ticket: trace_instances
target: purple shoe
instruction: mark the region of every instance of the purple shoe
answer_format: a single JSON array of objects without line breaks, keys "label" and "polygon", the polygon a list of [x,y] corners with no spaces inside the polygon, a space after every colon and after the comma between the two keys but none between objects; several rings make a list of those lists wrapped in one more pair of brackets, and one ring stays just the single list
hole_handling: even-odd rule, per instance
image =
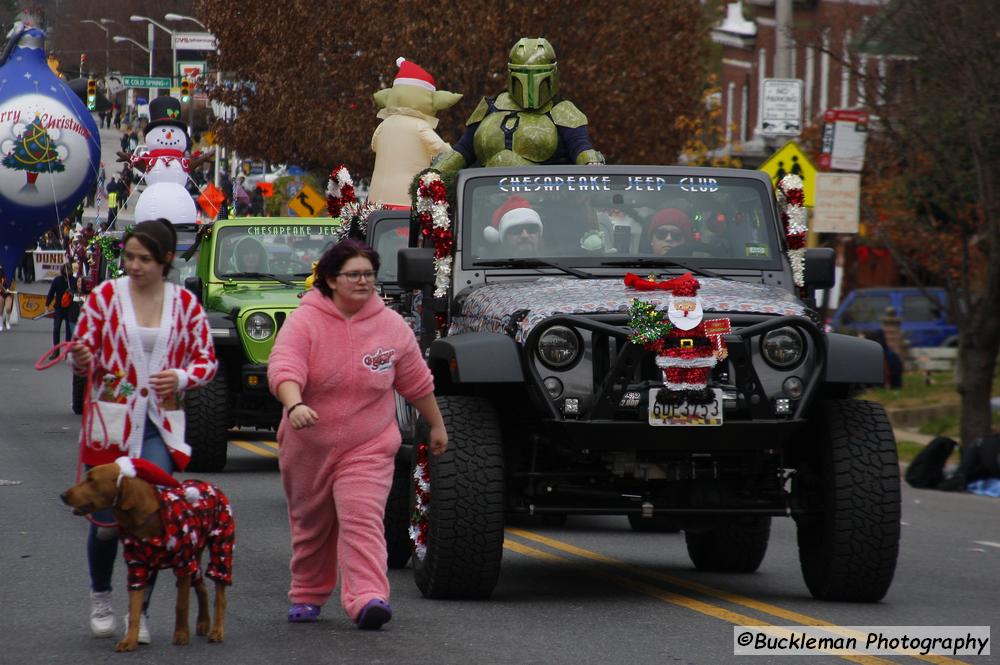
[{"label": "purple shoe", "polygon": [[392,615],[392,610],[388,603],[383,600],[375,598],[368,602],[361,611],[356,620],[358,628],[365,630],[377,630],[391,619]]},{"label": "purple shoe", "polygon": [[294,623],[315,622],[318,620],[321,610],[321,606],[303,603],[295,603],[288,609],[288,621]]}]

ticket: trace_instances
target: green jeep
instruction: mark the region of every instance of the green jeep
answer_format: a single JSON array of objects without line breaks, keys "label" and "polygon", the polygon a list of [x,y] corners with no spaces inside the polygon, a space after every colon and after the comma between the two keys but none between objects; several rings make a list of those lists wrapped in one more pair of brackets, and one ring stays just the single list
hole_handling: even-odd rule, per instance
[{"label": "green jeep", "polygon": [[193,449],[190,469],[196,471],[221,471],[227,460],[228,430],[234,427],[248,427],[267,430],[276,429],[281,417],[281,405],[269,392],[267,380],[267,361],[276,335],[289,313],[297,307],[313,262],[319,259],[326,247],[338,239],[339,220],[327,218],[305,220],[293,218],[241,218],[219,221],[202,231],[197,251],[196,273],[184,280],[185,287],[197,294],[206,311],[219,363],[218,373],[210,384],[188,394],[186,405],[188,439]]}]

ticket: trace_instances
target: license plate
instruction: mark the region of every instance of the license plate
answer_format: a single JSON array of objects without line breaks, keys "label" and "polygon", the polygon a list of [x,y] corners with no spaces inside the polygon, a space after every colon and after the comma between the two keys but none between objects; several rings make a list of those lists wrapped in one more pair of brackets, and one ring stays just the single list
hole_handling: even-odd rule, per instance
[{"label": "license plate", "polygon": [[658,392],[663,389],[655,388],[650,390],[649,398],[648,417],[649,424],[653,426],[719,426],[723,424],[723,406],[722,389],[713,389],[714,400],[703,404],[693,404],[685,401],[665,404],[657,403],[656,398]]}]

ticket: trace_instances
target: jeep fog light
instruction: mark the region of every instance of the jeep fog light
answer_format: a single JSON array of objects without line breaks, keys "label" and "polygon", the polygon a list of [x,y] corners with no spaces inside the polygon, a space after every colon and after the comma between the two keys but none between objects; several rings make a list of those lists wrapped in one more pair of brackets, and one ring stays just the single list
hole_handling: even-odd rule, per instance
[{"label": "jeep fog light", "polygon": [[256,313],[248,317],[244,325],[245,330],[248,336],[257,341],[262,341],[268,339],[274,332],[274,321],[269,315],[261,313]]},{"label": "jeep fog light", "polygon": [[788,378],[783,382],[782,387],[783,393],[788,397],[792,399],[797,399],[801,398],[804,389],[803,382],[797,377],[793,376]]},{"label": "jeep fog light", "polygon": [[539,337],[537,353],[543,364],[552,369],[562,369],[573,363],[578,356],[581,344],[577,334],[572,330],[564,326],[552,326]]},{"label": "jeep fog light", "polygon": [[550,397],[554,399],[558,398],[562,394],[563,388],[562,382],[557,377],[548,377],[543,380],[543,384]]},{"label": "jeep fog light", "polygon": [[800,333],[791,327],[785,327],[767,333],[762,340],[761,349],[763,357],[769,364],[777,369],[787,369],[795,365],[802,359],[804,351],[804,341]]}]

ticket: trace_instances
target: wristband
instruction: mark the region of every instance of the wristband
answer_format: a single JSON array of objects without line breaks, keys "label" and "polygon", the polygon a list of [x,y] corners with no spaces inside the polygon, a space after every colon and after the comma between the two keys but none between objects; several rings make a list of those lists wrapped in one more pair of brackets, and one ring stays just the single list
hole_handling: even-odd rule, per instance
[{"label": "wristband", "polygon": [[292,411],[296,408],[305,404],[304,402],[300,401],[287,409],[287,414],[290,415]]}]

